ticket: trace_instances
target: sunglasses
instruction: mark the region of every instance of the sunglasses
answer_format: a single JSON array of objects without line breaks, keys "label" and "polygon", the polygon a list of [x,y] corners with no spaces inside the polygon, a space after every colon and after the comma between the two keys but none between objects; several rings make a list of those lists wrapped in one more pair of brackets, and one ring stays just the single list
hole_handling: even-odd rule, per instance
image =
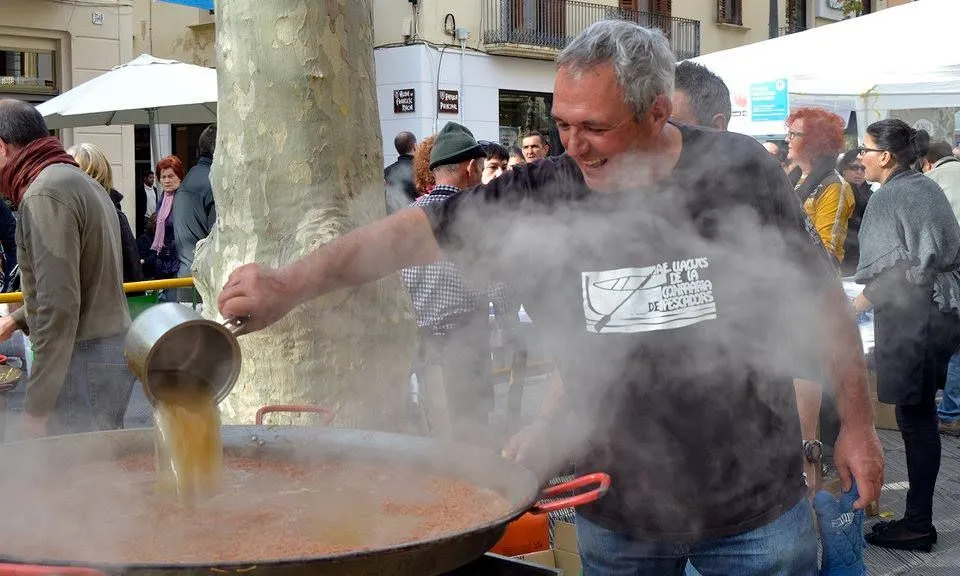
[{"label": "sunglasses", "polygon": [[863,165],[848,165],[845,169],[845,170],[849,170],[859,172],[865,171],[865,166]]}]

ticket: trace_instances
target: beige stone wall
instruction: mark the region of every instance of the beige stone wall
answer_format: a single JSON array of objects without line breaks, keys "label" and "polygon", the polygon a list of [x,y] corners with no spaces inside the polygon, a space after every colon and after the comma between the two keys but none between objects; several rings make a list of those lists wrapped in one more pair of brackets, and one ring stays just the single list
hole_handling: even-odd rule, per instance
[{"label": "beige stone wall", "polygon": [[[438,44],[455,43],[454,39],[444,33],[444,18],[448,13],[454,15],[457,26],[469,29],[472,35],[466,46],[481,50],[480,37],[484,23],[482,7],[487,0],[478,0],[467,2],[460,0],[419,0],[419,15],[411,3],[392,0],[373,0],[373,10],[376,46],[385,46],[404,42],[402,31],[408,27],[421,39]],[[744,0],[744,26],[717,25],[716,1],[708,0],[675,0],[672,4],[672,16],[697,20],[701,22],[701,53],[713,52],[767,39],[769,35],[769,4],[767,0]],[[785,0],[778,0],[780,27],[785,25]],[[619,5],[619,0],[590,0],[590,3],[614,7]],[[568,29],[572,27],[572,22],[568,22]]]},{"label": "beige stone wall", "polygon": [[214,19],[208,11],[175,4],[150,0],[132,0],[134,33],[133,38],[133,49],[135,54],[147,53],[159,58],[165,58],[198,65],[211,67],[215,66],[215,38]]},{"label": "beige stone wall", "polygon": [[[101,0],[75,5],[45,0],[3,0],[0,4],[0,46],[7,48],[54,50],[57,56],[56,70],[59,89],[64,91],[93,78],[132,58],[132,12],[129,0]],[[115,187],[125,194],[124,210],[132,216],[134,208],[134,159],[133,126],[125,127],[86,127],[62,131],[62,139],[67,146],[81,142],[92,142],[102,147],[110,159],[114,170]],[[102,23],[94,24],[94,13],[102,14]]]},{"label": "beige stone wall", "polygon": [[[717,23],[717,3],[712,0],[675,0],[672,4],[672,16],[686,18],[701,21],[701,55],[769,39],[769,0],[743,0],[743,26]],[[784,26],[785,0],[779,0],[778,14],[780,22],[778,28]]]}]

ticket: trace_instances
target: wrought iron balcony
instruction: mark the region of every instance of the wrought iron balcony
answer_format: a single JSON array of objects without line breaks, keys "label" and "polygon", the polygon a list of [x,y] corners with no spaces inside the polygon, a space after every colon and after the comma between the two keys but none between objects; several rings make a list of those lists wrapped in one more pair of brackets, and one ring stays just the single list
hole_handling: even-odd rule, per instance
[{"label": "wrought iron balcony", "polygon": [[482,0],[483,20],[482,38],[487,52],[494,54],[550,59],[581,31],[597,21],[615,19],[632,21],[647,27],[660,29],[665,33],[678,60],[700,56],[700,21],[666,16],[659,14],[573,0]]},{"label": "wrought iron balcony", "polygon": [[789,26],[779,27],[779,36],[784,36],[786,35],[804,31],[806,28],[800,25],[787,25]]}]

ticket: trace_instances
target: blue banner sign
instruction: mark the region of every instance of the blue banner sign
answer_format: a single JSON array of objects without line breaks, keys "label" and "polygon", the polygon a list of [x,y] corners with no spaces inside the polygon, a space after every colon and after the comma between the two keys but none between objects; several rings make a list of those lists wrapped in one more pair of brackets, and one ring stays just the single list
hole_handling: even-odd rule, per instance
[{"label": "blue banner sign", "polygon": [[214,10],[214,0],[160,0],[164,2],[182,5],[201,9]]},{"label": "blue banner sign", "polygon": [[785,122],[789,114],[788,82],[785,78],[778,80],[751,84],[750,94],[751,106],[751,122]]}]

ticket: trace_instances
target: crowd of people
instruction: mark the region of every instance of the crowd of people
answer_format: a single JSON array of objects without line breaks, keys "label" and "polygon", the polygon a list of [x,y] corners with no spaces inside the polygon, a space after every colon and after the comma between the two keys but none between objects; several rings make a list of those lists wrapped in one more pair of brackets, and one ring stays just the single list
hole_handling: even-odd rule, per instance
[{"label": "crowd of people", "polygon": [[[799,108],[788,117],[785,141],[762,143],[729,131],[730,93],[720,78],[693,62],[676,63],[664,34],[626,21],[601,21],[587,28],[558,55],[552,111],[558,143],[544,131],[526,131],[515,148],[476,139],[468,128],[452,121],[420,142],[410,131],[396,135],[397,162],[384,169],[386,217],[336,239],[280,269],[251,263],[232,272],[216,303],[223,316],[246,317],[249,331],[268,327],[307,299],[400,272],[413,304],[422,343],[412,364],[425,390],[431,435],[482,446],[522,462],[545,482],[572,462],[576,472],[605,471],[613,480],[605,497],[578,509],[577,526],[584,574],[849,574],[862,567],[862,510],[880,497],[885,459],[874,425],[856,313],[873,310],[877,338],[873,356],[879,400],[894,405],[906,452],[909,481],[904,518],[874,523],[865,539],[874,546],[929,551],[938,539],[931,510],[941,454],[940,433],[960,435],[960,165],[950,145],[893,118],[868,125],[862,145],[844,151],[844,119],[823,109]],[[200,162],[187,173],[177,157],[164,158],[142,184],[132,227],[123,214],[105,154],[88,143],[64,150],[31,105],[0,100],[0,186],[13,212],[0,211],[0,226],[14,219],[13,244],[1,229],[5,270],[18,270],[26,305],[0,320],[0,340],[19,330],[29,334],[35,353],[24,418],[27,436],[118,428],[134,382],[119,351],[130,320],[122,288],[124,279],[189,275],[196,246],[217,219],[209,179],[216,135],[212,126],[200,137]],[[516,322],[521,301],[555,361],[548,403],[535,421],[507,439],[491,433],[489,313],[505,324]],[[841,499],[817,490],[809,475],[818,426],[842,486]],[[845,276],[865,286],[851,304],[840,283]],[[825,555],[819,563],[814,517],[819,521]],[[936,390],[947,387],[938,408]]]},{"label": "crowd of people", "polygon": [[[121,207],[123,195],[117,190],[109,157],[95,144],[81,143],[64,150],[59,139],[50,135],[42,116],[33,106],[18,100],[0,100],[0,185],[5,201],[0,203],[0,237],[3,247],[4,290],[23,290],[23,304],[0,319],[0,341],[8,341],[18,330],[29,338],[32,360],[27,378],[19,438],[116,429],[121,428],[135,382],[123,354],[123,341],[131,320],[122,283],[189,275],[196,243],[208,235],[216,218],[209,178],[216,137],[216,126],[209,126],[200,137],[198,163],[186,174],[177,156],[164,157],[156,167],[163,193],[158,199],[150,173],[137,193],[138,209],[132,226]],[[160,299],[175,300],[177,295],[167,292]]]}]

